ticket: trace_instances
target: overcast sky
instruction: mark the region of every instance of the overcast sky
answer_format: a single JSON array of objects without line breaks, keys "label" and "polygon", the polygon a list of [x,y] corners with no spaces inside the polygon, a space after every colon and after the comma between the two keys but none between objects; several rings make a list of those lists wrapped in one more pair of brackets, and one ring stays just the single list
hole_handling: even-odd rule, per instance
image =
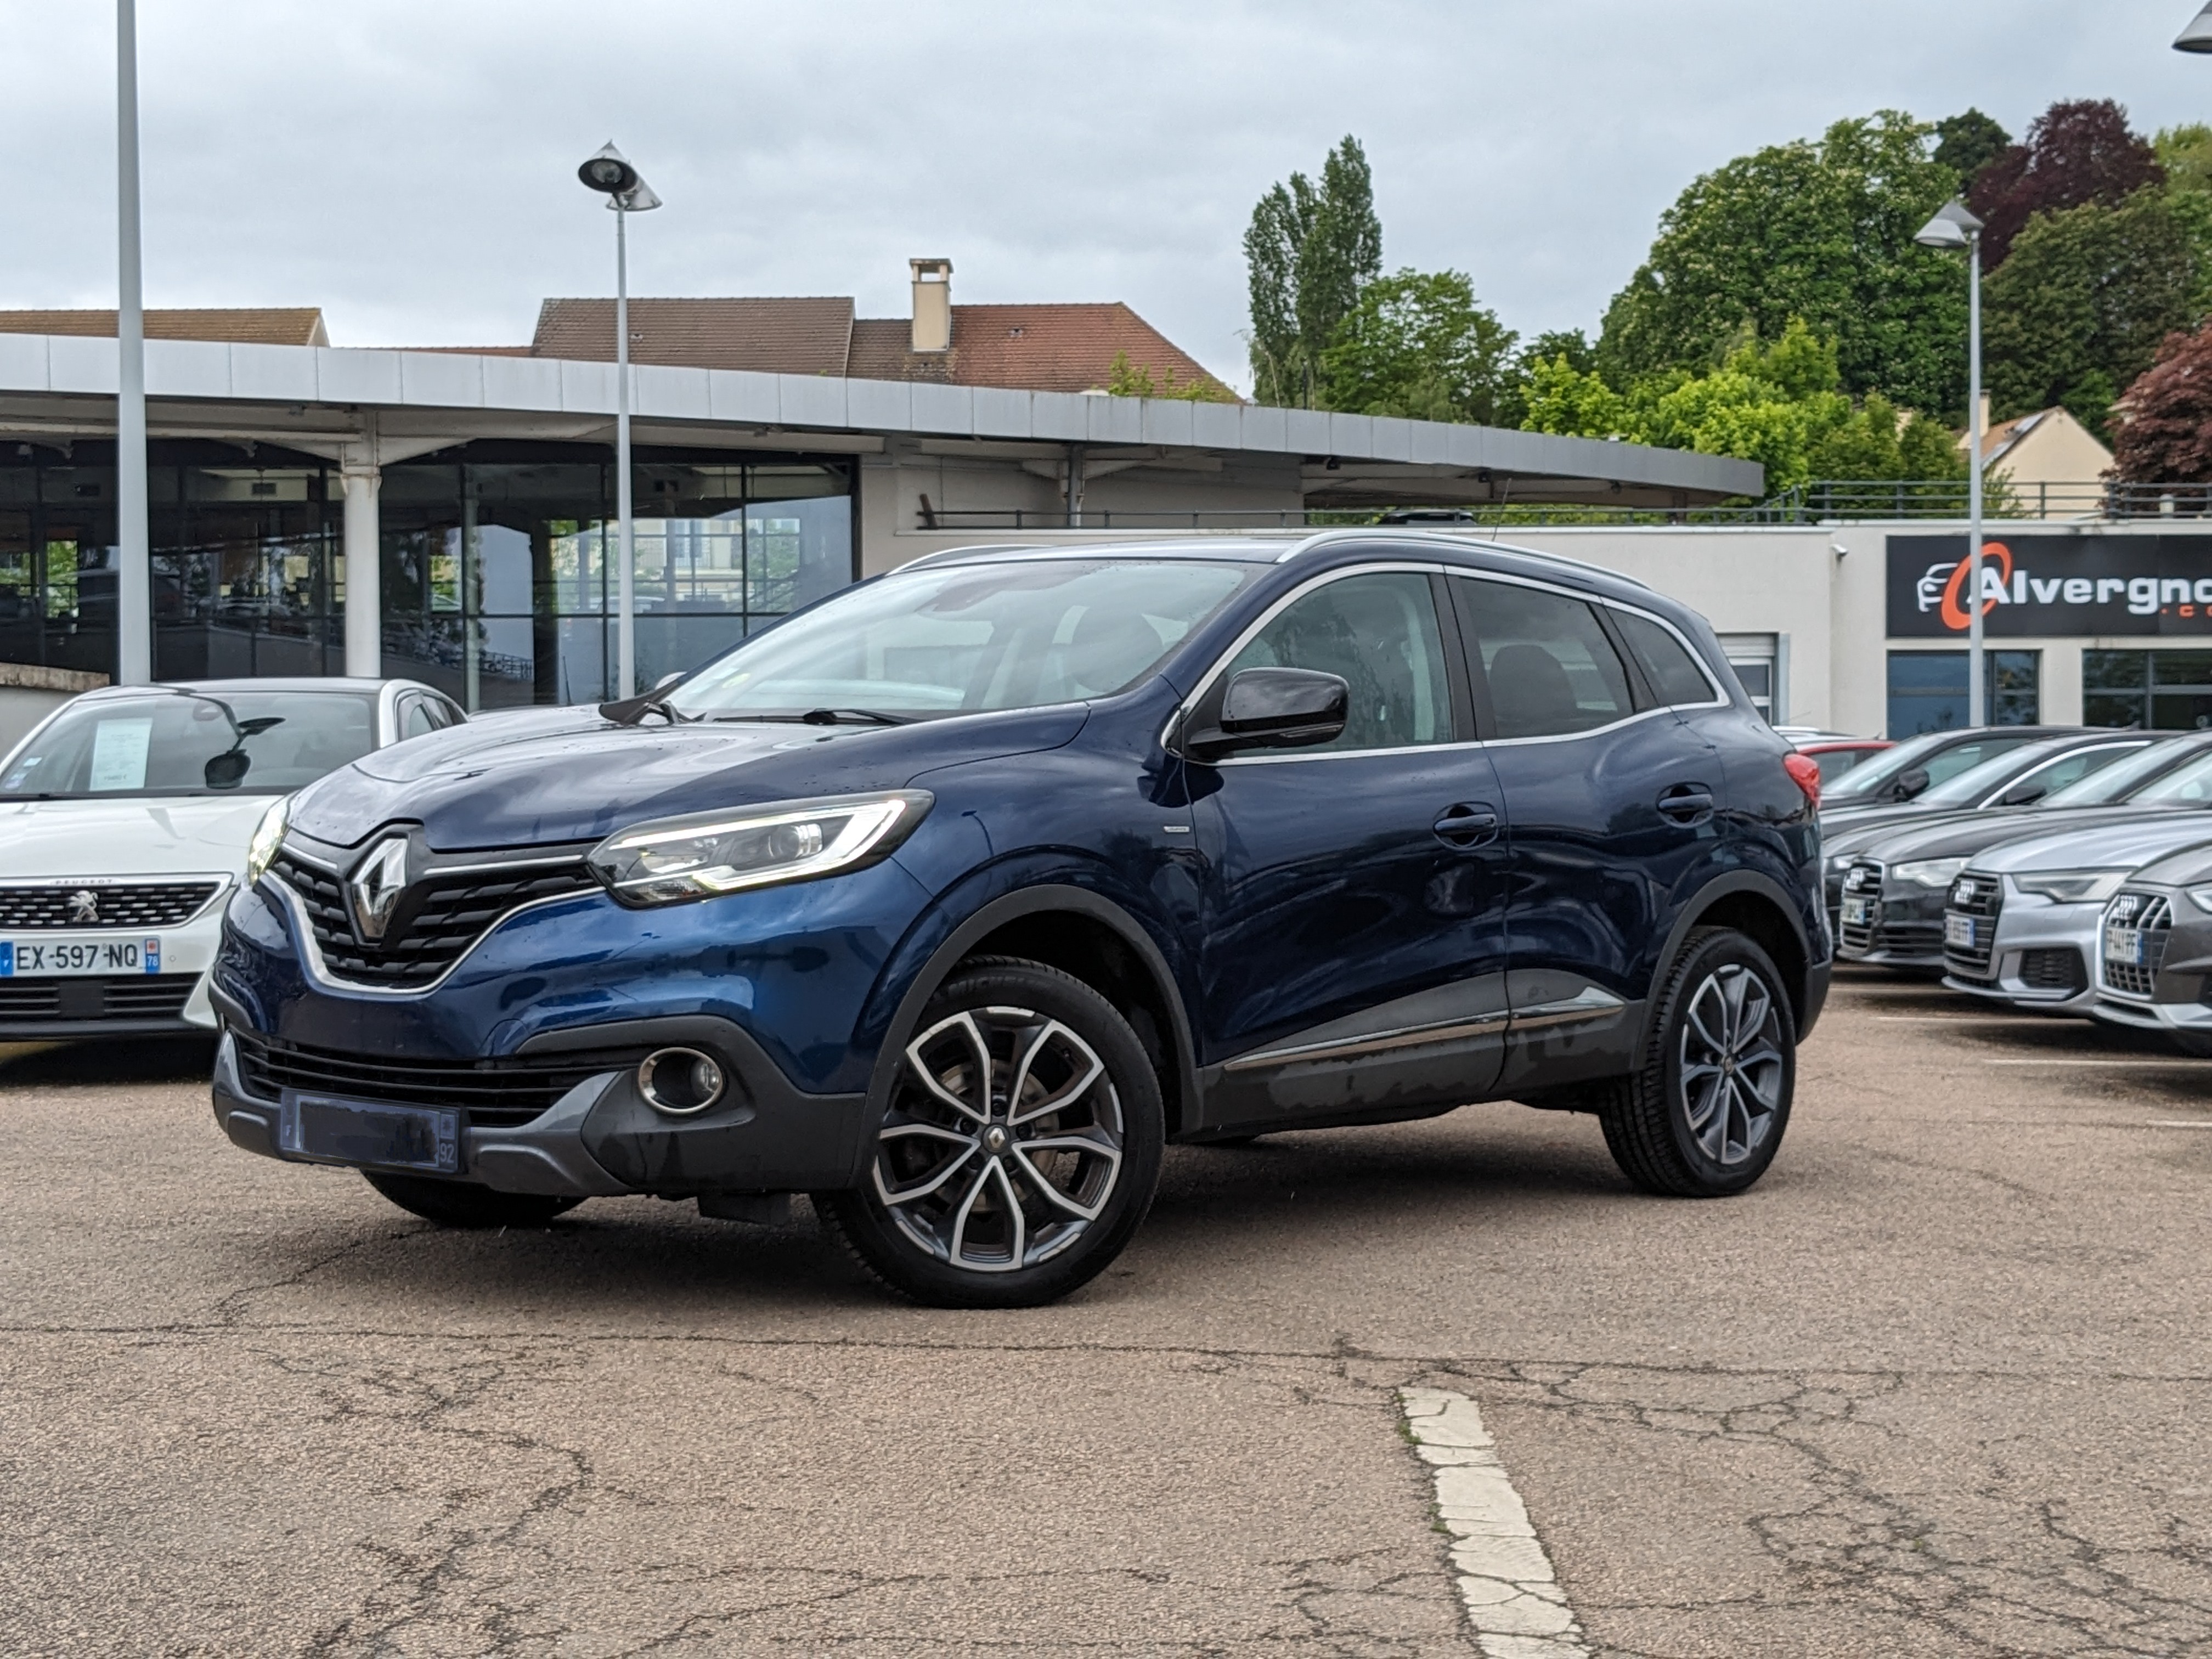
[{"label": "overcast sky", "polygon": [[[1692,178],[1735,155],[1887,106],[1931,118],[1978,105],[2015,133],[2056,97],[2117,96],[2142,129],[2212,117],[2212,61],[2168,50],[2196,0],[1589,0],[1212,3],[1206,0],[764,5],[744,0],[140,0],[147,302],[152,306],[321,305],[337,345],[522,343],[544,295],[611,293],[611,225],[573,169],[611,136],[668,202],[632,226],[632,290],[643,295],[854,295],[864,315],[904,315],[908,256],[951,256],[957,301],[1125,300],[1222,376],[1244,385],[1243,230],[1256,196],[1351,131],[1369,151],[1389,266],[1459,267],[1512,328],[1589,328],[1642,257],[1659,214]],[[0,240],[0,307],[114,304],[113,9],[99,0],[0,0],[9,72],[0,146],[11,162],[8,234]]]}]

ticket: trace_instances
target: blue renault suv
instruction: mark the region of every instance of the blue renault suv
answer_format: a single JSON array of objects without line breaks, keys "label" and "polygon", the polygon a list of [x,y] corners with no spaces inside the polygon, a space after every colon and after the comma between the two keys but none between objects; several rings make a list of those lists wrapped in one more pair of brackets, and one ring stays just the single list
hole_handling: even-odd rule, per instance
[{"label": "blue renault suv", "polygon": [[1380,528],[1271,540],[944,552],[817,602],[644,697],[472,724],[361,759],[270,809],[227,919],[213,994],[224,1025],[213,1086],[216,1121],[240,1147],[278,1159],[352,1166],[400,1207],[454,1226],[541,1222],[596,1194],[694,1199],[706,1215],[765,1219],[800,1191],[861,1263],[897,1291],[939,1305],[1033,1305],[1084,1284],[1123,1249],[1150,1206],[1165,1145],[1425,1117],[1484,1099],[1593,1113],[1628,1179],[1655,1194],[1720,1196],[1748,1188],[1774,1158],[1791,1110],[1795,1049],[1824,1000],[1831,957],[1818,884],[1817,770],[1754,714],[1701,618],[1632,580],[1566,561],[1438,534]]}]

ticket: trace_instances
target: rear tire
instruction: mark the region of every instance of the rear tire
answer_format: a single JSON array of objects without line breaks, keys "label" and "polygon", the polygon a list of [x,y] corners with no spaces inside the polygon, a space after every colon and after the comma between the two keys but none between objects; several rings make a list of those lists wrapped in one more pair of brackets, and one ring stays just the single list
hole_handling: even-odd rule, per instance
[{"label": "rear tire", "polygon": [[1607,1147],[1624,1174],[1644,1191],[1664,1195],[1715,1198],[1742,1192],[1759,1180],[1779,1149],[1794,1099],[1796,1029],[1780,973],[1757,943],[1730,929],[1695,930],[1664,978],[1638,1072],[1611,1082],[1598,1109]]},{"label": "rear tire", "polygon": [[1158,1078],[1132,1027],[1101,994],[1066,973],[1024,959],[981,958],[962,968],[932,997],[907,1045],[861,1188],[814,1194],[816,1211],[861,1266],[889,1287],[927,1305],[965,1308],[1024,1308],[1057,1300],[1103,1271],[1133,1237],[1151,1204],[1163,1155],[1164,1114]]},{"label": "rear tire", "polygon": [[401,1209],[444,1226],[468,1229],[542,1225],[583,1202],[581,1197],[504,1193],[478,1184],[364,1170],[364,1178],[376,1191]]}]

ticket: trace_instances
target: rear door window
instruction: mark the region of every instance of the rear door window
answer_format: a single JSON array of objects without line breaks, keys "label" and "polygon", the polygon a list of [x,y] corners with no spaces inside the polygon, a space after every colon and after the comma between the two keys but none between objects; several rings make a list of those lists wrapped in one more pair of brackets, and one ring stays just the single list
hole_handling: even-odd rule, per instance
[{"label": "rear door window", "polygon": [[1568,735],[1611,724],[1633,713],[1627,672],[1590,603],[1571,596],[1498,581],[1455,577],[1452,583],[1469,636],[1469,657],[1486,683],[1498,738],[1507,738]]}]

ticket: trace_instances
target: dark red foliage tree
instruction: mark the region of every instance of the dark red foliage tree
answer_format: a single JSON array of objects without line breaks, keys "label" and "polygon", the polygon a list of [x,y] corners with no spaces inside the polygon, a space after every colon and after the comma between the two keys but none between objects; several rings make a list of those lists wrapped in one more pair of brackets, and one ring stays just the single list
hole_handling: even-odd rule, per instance
[{"label": "dark red foliage tree", "polygon": [[2169,333],[2152,366],[2134,380],[2116,405],[2112,422],[2114,439],[2114,477],[2140,483],[2212,483],[2212,324],[2189,333]]},{"label": "dark red foliage tree", "polygon": [[2014,239],[2034,212],[2073,207],[2092,200],[2114,205],[2142,185],[2163,180],[2164,174],[2150,143],[2129,128],[2124,109],[2112,99],[2057,101],[2033,122],[2023,143],[2008,148],[1983,167],[1968,189],[1968,204],[1986,223],[1982,240],[1985,270],[2002,263]]}]

